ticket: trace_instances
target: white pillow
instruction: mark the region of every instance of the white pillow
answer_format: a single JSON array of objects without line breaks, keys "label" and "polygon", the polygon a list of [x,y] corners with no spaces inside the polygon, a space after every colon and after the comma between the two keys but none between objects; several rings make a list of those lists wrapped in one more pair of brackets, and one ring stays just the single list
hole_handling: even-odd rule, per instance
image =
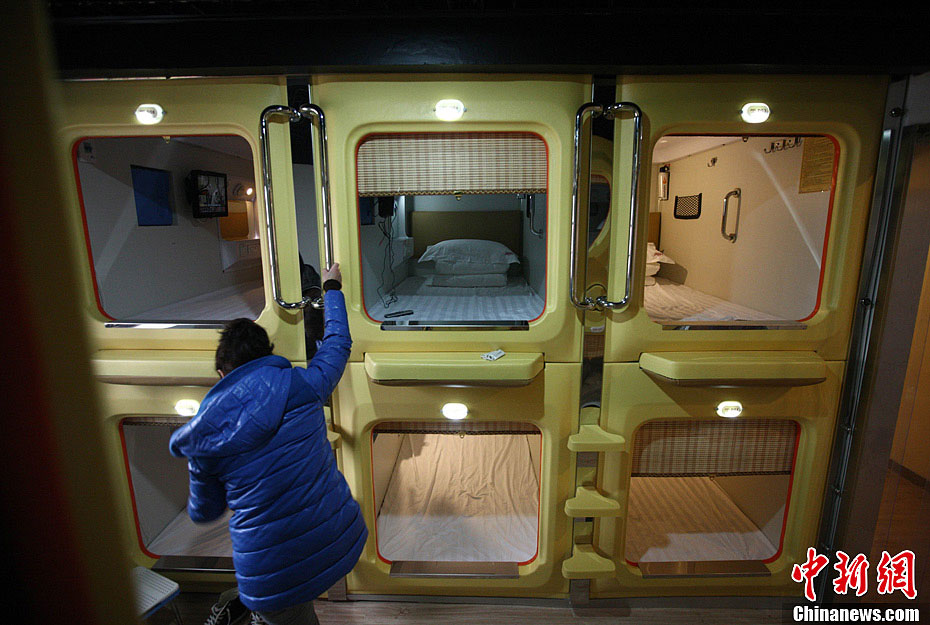
[{"label": "white pillow", "polygon": [[651,242],[647,242],[647,250],[646,257],[647,263],[659,263],[676,264],[673,260],[662,252],[656,249],[654,244]]},{"label": "white pillow", "polygon": [[469,239],[455,239],[443,241],[429,246],[417,262],[434,261],[442,261],[476,263],[503,263],[507,264],[519,262],[519,258],[506,246],[498,242],[485,240]]},{"label": "white pillow", "polygon": [[439,260],[435,262],[435,273],[443,275],[468,275],[491,274],[506,274],[509,268],[509,263],[489,263]]},{"label": "white pillow", "polygon": [[431,286],[438,287],[502,287],[507,285],[507,276],[503,273],[493,273],[489,274],[467,275],[433,275],[431,282]]},{"label": "white pillow", "polygon": [[660,264],[657,262],[653,263],[651,262],[646,264],[646,271],[645,276],[653,276],[658,272],[660,268]]}]

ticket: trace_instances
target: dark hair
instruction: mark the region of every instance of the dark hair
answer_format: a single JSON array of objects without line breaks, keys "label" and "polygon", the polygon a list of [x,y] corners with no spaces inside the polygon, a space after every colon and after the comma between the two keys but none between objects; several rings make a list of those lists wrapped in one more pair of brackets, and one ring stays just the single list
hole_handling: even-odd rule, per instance
[{"label": "dark hair", "polygon": [[273,346],[265,329],[260,326],[253,321],[245,318],[238,318],[225,324],[221,334],[216,352],[215,361],[216,369],[228,374],[236,368],[250,361],[272,354]]}]

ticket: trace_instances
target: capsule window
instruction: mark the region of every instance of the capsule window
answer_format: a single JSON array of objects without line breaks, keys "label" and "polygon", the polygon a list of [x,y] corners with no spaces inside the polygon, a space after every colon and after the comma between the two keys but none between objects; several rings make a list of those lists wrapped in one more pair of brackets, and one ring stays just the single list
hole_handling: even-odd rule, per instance
[{"label": "capsule window", "polygon": [[247,140],[237,136],[186,136],[136,137],[87,137],[75,143],[73,156],[96,295],[100,311],[110,320],[132,322],[216,322],[242,317],[257,319],[264,305],[259,229],[256,212],[253,157]]},{"label": "capsule window", "polygon": [[780,552],[800,427],[795,421],[774,419],[648,421],[637,431],[634,441],[625,546],[626,560],[646,568],[681,562],[748,561],[766,562],[774,559]]},{"label": "capsule window", "polygon": [[516,423],[388,422],[377,425],[372,433],[372,470],[378,554],[386,562],[486,562],[524,564],[535,559],[538,548],[541,433],[534,425]]},{"label": "capsule window", "polygon": [[485,133],[421,133],[368,135],[358,146],[358,210],[364,305],[368,316],[386,329],[396,329],[399,324],[526,324],[542,315],[545,303],[548,161],[547,145],[537,134],[516,132],[489,132]]},{"label": "capsule window", "polygon": [[764,321],[804,322],[819,310],[826,247],[839,155],[838,145],[831,137],[818,135],[797,136],[665,136],[657,142],[653,155],[653,174],[645,278],[644,307],[653,321],[664,324],[679,322],[741,324]]}]

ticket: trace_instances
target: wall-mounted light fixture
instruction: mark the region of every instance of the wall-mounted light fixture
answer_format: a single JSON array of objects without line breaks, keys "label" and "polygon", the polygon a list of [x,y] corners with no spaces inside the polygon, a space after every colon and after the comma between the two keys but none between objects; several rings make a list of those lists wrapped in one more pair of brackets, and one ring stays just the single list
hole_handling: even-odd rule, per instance
[{"label": "wall-mounted light fixture", "polygon": [[743,106],[740,112],[742,119],[748,123],[761,123],[767,121],[770,115],[771,111],[770,107],[766,103],[758,102],[751,102],[743,105]]},{"label": "wall-mounted light fixture", "polygon": [[239,183],[233,188],[233,194],[234,198],[242,200],[254,200],[255,196],[255,191],[253,186]]},{"label": "wall-mounted light fixture", "polygon": [[718,404],[716,411],[719,416],[727,418],[736,418],[742,413],[743,407],[739,401],[723,401]]},{"label": "wall-mounted light fixture", "polygon": [[442,406],[441,413],[445,418],[452,420],[463,420],[468,414],[468,410],[466,405],[461,403],[447,403]]},{"label": "wall-mounted light fixture", "polygon": [[163,109],[160,105],[152,103],[147,103],[145,104],[140,104],[135,111],[135,116],[138,122],[145,125],[150,125],[157,124],[162,121],[165,113]]},{"label": "wall-mounted light fixture", "polygon": [[434,111],[437,118],[443,121],[455,121],[461,118],[466,110],[465,106],[460,100],[454,99],[444,99],[437,102]]}]

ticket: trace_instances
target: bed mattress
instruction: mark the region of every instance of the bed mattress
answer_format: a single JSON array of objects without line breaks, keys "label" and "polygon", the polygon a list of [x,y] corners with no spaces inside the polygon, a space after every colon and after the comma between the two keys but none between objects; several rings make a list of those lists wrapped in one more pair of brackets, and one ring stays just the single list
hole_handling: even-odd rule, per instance
[{"label": "bed mattress", "polygon": [[426,434],[405,435],[377,522],[377,540],[380,555],[391,561],[459,561],[526,562],[535,557],[537,546],[539,483],[529,445],[539,445],[539,435],[461,435]]},{"label": "bed mattress", "polygon": [[141,321],[165,321],[165,322],[230,320],[242,317],[253,319],[257,319],[264,307],[265,301],[263,283],[259,280],[225,288],[206,293],[134,315],[131,319]]},{"label": "bed mattress", "polygon": [[232,545],[228,525],[232,512],[227,509],[221,517],[209,523],[196,525],[190,518],[186,510],[180,511],[170,523],[147,546],[148,551],[160,556],[176,555],[181,556],[232,557]]},{"label": "bed mattress", "polygon": [[507,285],[498,287],[431,287],[431,276],[410,276],[395,288],[396,301],[387,308],[377,301],[367,304],[369,314],[375,321],[385,321],[384,315],[396,311],[413,310],[414,314],[396,318],[400,321],[531,321],[543,312],[544,302],[521,276],[508,276]]},{"label": "bed mattress", "polygon": [[664,278],[656,277],[656,284],[644,287],[644,306],[648,315],[656,322],[677,321],[702,321],[775,320],[777,317],[714,296]]},{"label": "bed mattress", "polygon": [[721,488],[709,477],[633,477],[630,486],[625,554],[627,561],[636,562],[715,561],[738,560],[763,560],[774,555],[777,549],[762,532],[737,506]]}]

